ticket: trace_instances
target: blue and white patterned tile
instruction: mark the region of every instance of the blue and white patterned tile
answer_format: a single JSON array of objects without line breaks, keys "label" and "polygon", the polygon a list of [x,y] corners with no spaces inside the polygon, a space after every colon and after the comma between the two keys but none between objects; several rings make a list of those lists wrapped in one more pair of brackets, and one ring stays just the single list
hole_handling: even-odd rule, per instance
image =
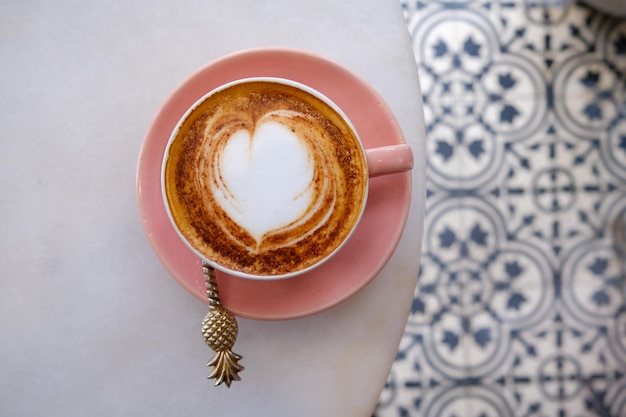
[{"label": "blue and white patterned tile", "polygon": [[599,153],[610,175],[610,179],[613,180],[611,186],[619,189],[623,192],[626,181],[626,120],[622,118],[615,124],[613,129],[608,133],[606,139],[599,144]]},{"label": "blue and white patterned tile", "polygon": [[594,416],[625,417],[626,411],[626,21],[608,17],[581,4],[563,0],[401,0],[414,46],[423,92],[429,158],[424,241],[421,271],[405,335],[375,415],[379,417],[396,416]]},{"label": "blue and white patterned tile", "polygon": [[[423,410],[427,408],[438,407],[442,393],[456,388],[455,379],[466,379],[466,374],[461,366],[454,370],[452,374],[442,373],[435,367],[429,365],[433,360],[433,353],[430,346],[425,346],[424,343],[437,339],[436,330],[425,330],[424,332],[416,333],[407,332],[402,339],[401,346],[396,359],[396,363],[401,365],[393,367],[384,390],[379,400],[379,410],[394,410],[392,415],[403,416],[413,416],[417,410]],[[454,362],[455,358],[451,358],[449,362]]]},{"label": "blue and white patterned tile", "polygon": [[502,7],[497,13],[498,17],[502,23],[501,43],[503,53],[522,57],[540,67],[547,81],[552,83],[555,71],[555,65],[566,60],[571,56],[587,52],[592,49],[597,32],[603,27],[604,16],[594,12],[583,5],[578,5],[569,0],[541,1],[531,0],[523,1],[503,2],[509,7]]}]

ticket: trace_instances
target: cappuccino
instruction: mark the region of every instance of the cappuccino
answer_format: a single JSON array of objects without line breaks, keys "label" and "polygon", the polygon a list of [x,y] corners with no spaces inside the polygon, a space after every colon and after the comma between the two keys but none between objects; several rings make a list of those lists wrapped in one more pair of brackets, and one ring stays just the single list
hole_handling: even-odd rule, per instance
[{"label": "cappuccino", "polygon": [[169,215],[177,230],[196,253],[219,268],[252,276],[268,277],[286,275],[303,271],[325,260],[341,246],[352,232],[361,216],[366,201],[368,177],[367,164],[359,139],[351,125],[340,112],[316,94],[294,83],[270,79],[250,79],[230,84],[208,95],[186,114],[170,139],[163,168],[163,192]]}]

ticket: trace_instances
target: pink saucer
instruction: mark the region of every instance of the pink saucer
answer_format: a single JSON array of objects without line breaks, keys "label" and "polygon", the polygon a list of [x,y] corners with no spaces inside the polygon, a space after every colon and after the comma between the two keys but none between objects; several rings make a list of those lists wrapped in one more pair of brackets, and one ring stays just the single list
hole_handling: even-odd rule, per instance
[{"label": "pink saucer", "polygon": [[[378,94],[362,80],[347,70],[324,58],[297,50],[275,49],[258,49],[233,54],[214,61],[193,75],[180,86],[164,104],[156,116],[145,138],[138,161],[137,190],[140,215],[149,240],[155,252],[166,268],[181,285],[195,296],[206,302],[206,294],[200,261],[178,237],[167,216],[160,188],[161,163],[169,136],[181,116],[194,102],[207,92],[224,83],[245,77],[268,76],[287,78],[309,85],[326,95],[344,110],[355,126],[366,148],[404,143],[403,135],[392,113]],[[298,318],[325,310],[345,300],[367,285],[380,271],[389,259],[398,244],[408,216],[411,193],[411,172],[405,172],[371,179],[367,207],[359,226],[342,250],[330,260],[314,270],[298,277],[272,281],[247,280],[218,272],[217,277],[222,303],[238,316],[254,319],[273,320]]]}]

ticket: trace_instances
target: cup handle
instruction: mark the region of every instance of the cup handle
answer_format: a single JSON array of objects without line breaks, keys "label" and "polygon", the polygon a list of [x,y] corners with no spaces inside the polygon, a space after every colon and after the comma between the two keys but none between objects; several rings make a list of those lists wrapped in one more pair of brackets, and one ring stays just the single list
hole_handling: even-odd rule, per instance
[{"label": "cup handle", "polygon": [[383,175],[407,171],[412,170],[414,162],[412,148],[407,144],[401,144],[367,149],[365,151],[368,166],[368,170],[370,178]]}]

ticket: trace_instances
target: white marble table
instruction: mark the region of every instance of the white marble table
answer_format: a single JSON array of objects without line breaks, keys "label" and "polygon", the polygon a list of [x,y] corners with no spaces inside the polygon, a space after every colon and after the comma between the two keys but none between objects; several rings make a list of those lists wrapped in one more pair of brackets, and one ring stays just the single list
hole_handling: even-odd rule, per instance
[{"label": "white marble table", "polygon": [[[0,168],[1,172],[0,303],[0,414],[10,416],[245,416],[328,417],[369,416],[383,386],[406,322],[418,270],[423,215],[424,167],[423,119],[417,74],[401,9],[396,0],[366,2],[322,0],[256,2],[250,1],[135,1],[89,2],[70,0],[51,2],[4,2],[0,7],[0,54],[4,66],[0,89]],[[390,262],[368,287],[340,306],[307,318],[280,322],[241,320],[236,351],[244,355],[243,381],[215,389],[207,379],[205,364],[212,352],[203,344],[198,328],[206,307],[172,280],[148,244],[137,212],[135,182],[137,157],[145,132],[161,103],[185,77],[210,61],[227,53],[261,45],[295,47],[324,55],[365,78],[386,99],[414,150],[418,169],[414,170],[413,199],[406,232]]]}]

